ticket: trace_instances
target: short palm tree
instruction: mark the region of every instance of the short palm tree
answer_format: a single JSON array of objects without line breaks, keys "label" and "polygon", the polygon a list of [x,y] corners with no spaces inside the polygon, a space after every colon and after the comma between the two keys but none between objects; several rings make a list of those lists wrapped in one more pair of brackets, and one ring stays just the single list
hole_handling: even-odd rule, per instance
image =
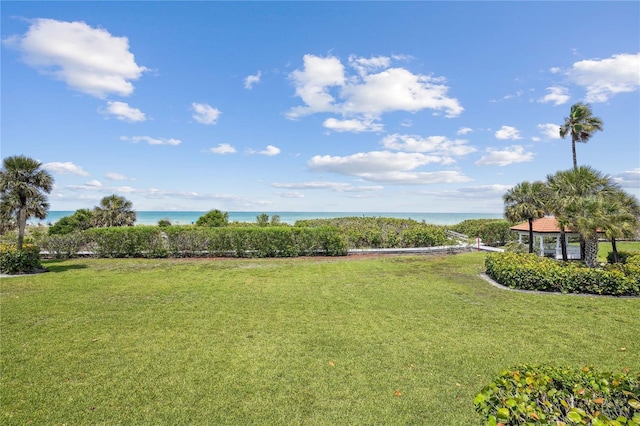
[{"label": "short palm tree", "polygon": [[606,237],[611,240],[613,257],[614,262],[619,262],[619,257],[617,249],[616,240],[622,238],[635,238],[640,230],[640,202],[633,196],[621,190],[614,193],[611,197],[608,197],[603,207],[607,218],[603,228]]},{"label": "short palm tree", "polygon": [[604,229],[609,220],[606,206],[620,189],[610,177],[588,166],[582,166],[575,169],[564,171],[560,171],[553,175],[548,175],[547,184],[551,191],[561,202],[556,203],[554,212],[561,222],[567,224],[571,229],[580,234],[584,243],[583,258],[588,267],[595,267],[597,262],[598,240],[598,232]]},{"label": "short palm tree", "polygon": [[123,197],[114,194],[101,199],[100,205],[95,207],[93,214],[96,228],[98,227],[132,226],[136,220],[136,213],[133,209],[132,202]]},{"label": "short palm tree", "polygon": [[532,183],[525,181],[518,184],[504,194],[503,198],[505,205],[505,217],[512,222],[528,221],[529,225],[529,253],[533,253],[533,221],[544,216],[546,208],[547,192],[546,186],[543,182],[537,181]]},{"label": "short palm tree", "polygon": [[565,117],[565,124],[559,128],[559,135],[563,138],[571,134],[573,161],[574,170],[578,168],[576,150],[576,142],[586,143],[592,137],[594,132],[603,130],[603,123],[601,119],[593,115],[591,108],[588,104],[581,103],[577,103],[571,106],[569,117]]},{"label": "short palm tree", "polygon": [[41,163],[36,160],[22,155],[6,157],[3,162],[3,168],[0,172],[0,189],[2,210],[7,214],[15,214],[18,228],[18,234],[17,247],[20,251],[23,247],[24,237],[27,219],[33,215],[43,220],[49,207],[45,193],[50,193],[53,188],[54,178],[45,170],[41,169]]}]

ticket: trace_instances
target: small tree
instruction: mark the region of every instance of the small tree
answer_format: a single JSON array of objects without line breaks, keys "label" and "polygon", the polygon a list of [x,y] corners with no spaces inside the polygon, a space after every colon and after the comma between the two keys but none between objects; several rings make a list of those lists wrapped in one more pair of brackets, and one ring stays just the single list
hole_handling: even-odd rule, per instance
[{"label": "small tree", "polygon": [[224,213],[217,209],[208,212],[204,215],[199,218],[196,222],[196,226],[217,227],[224,227],[228,225],[228,213],[224,212]]},{"label": "small tree", "polygon": [[93,227],[93,213],[87,209],[79,209],[70,216],[66,216],[61,218],[49,228],[49,235],[62,235],[71,233],[75,231],[82,231]]},{"label": "small tree", "polygon": [[0,208],[3,212],[2,217],[15,215],[18,228],[17,250],[22,250],[27,219],[33,215],[44,220],[49,207],[46,197],[43,193],[50,193],[53,188],[53,177],[45,170],[40,169],[41,163],[24,155],[6,157],[3,162],[3,168],[0,172]]},{"label": "small tree", "polygon": [[266,214],[266,213],[262,213],[256,217],[257,223],[259,226],[264,227],[268,225],[269,223],[269,215]]}]

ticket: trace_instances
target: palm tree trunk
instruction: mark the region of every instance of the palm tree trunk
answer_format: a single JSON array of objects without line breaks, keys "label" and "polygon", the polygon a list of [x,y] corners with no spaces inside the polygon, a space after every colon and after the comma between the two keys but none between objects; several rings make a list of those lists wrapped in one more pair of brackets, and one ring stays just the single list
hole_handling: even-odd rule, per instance
[{"label": "palm tree trunk", "polygon": [[615,238],[611,238],[612,248],[614,263],[618,263],[620,261],[617,249],[616,241]]},{"label": "palm tree trunk", "polygon": [[560,240],[562,256],[562,260],[565,262],[569,261],[568,260],[567,248],[566,239],[566,235],[564,229],[562,229],[561,232],[560,236]]},{"label": "palm tree trunk", "polygon": [[597,267],[598,240],[598,236],[597,233],[592,236],[590,236],[584,239],[585,245],[585,256],[584,260],[586,265],[591,268]]},{"label": "palm tree trunk", "polygon": [[573,160],[573,164],[574,170],[577,170],[578,167],[577,162],[576,143],[576,137],[574,136],[572,136],[572,148]]},{"label": "palm tree trunk", "polygon": [[533,219],[531,218],[528,219],[529,227],[529,253],[533,253]]},{"label": "palm tree trunk", "polygon": [[18,232],[17,249],[22,251],[23,246],[24,238],[26,223],[26,216],[27,210],[25,205],[18,210],[17,218],[18,226]]}]

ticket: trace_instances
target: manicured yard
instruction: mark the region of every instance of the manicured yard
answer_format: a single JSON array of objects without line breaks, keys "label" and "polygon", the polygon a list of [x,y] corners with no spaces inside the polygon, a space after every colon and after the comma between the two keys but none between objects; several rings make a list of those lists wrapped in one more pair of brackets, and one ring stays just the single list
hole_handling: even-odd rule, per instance
[{"label": "manicured yard", "polygon": [[405,256],[244,260],[90,260],[48,261],[49,273],[1,280],[1,345],[0,424],[17,424],[327,424],[388,424],[470,425],[478,422],[472,403],[475,394],[502,369],[521,363],[546,363],[579,367],[591,365],[603,371],[640,370],[640,299],[525,294],[496,289],[478,277],[485,256],[481,253],[445,256]]}]

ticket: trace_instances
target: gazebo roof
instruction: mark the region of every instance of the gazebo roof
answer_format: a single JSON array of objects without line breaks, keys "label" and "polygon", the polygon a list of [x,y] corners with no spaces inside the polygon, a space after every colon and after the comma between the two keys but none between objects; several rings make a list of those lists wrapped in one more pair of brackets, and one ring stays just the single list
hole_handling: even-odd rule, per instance
[{"label": "gazebo roof", "polygon": [[[547,216],[540,218],[533,221],[533,233],[561,233],[558,223],[555,217],[551,216]],[[529,232],[529,222],[523,222],[523,223],[513,226],[509,229],[516,231]],[[571,231],[565,226],[565,232],[570,233]]]}]

